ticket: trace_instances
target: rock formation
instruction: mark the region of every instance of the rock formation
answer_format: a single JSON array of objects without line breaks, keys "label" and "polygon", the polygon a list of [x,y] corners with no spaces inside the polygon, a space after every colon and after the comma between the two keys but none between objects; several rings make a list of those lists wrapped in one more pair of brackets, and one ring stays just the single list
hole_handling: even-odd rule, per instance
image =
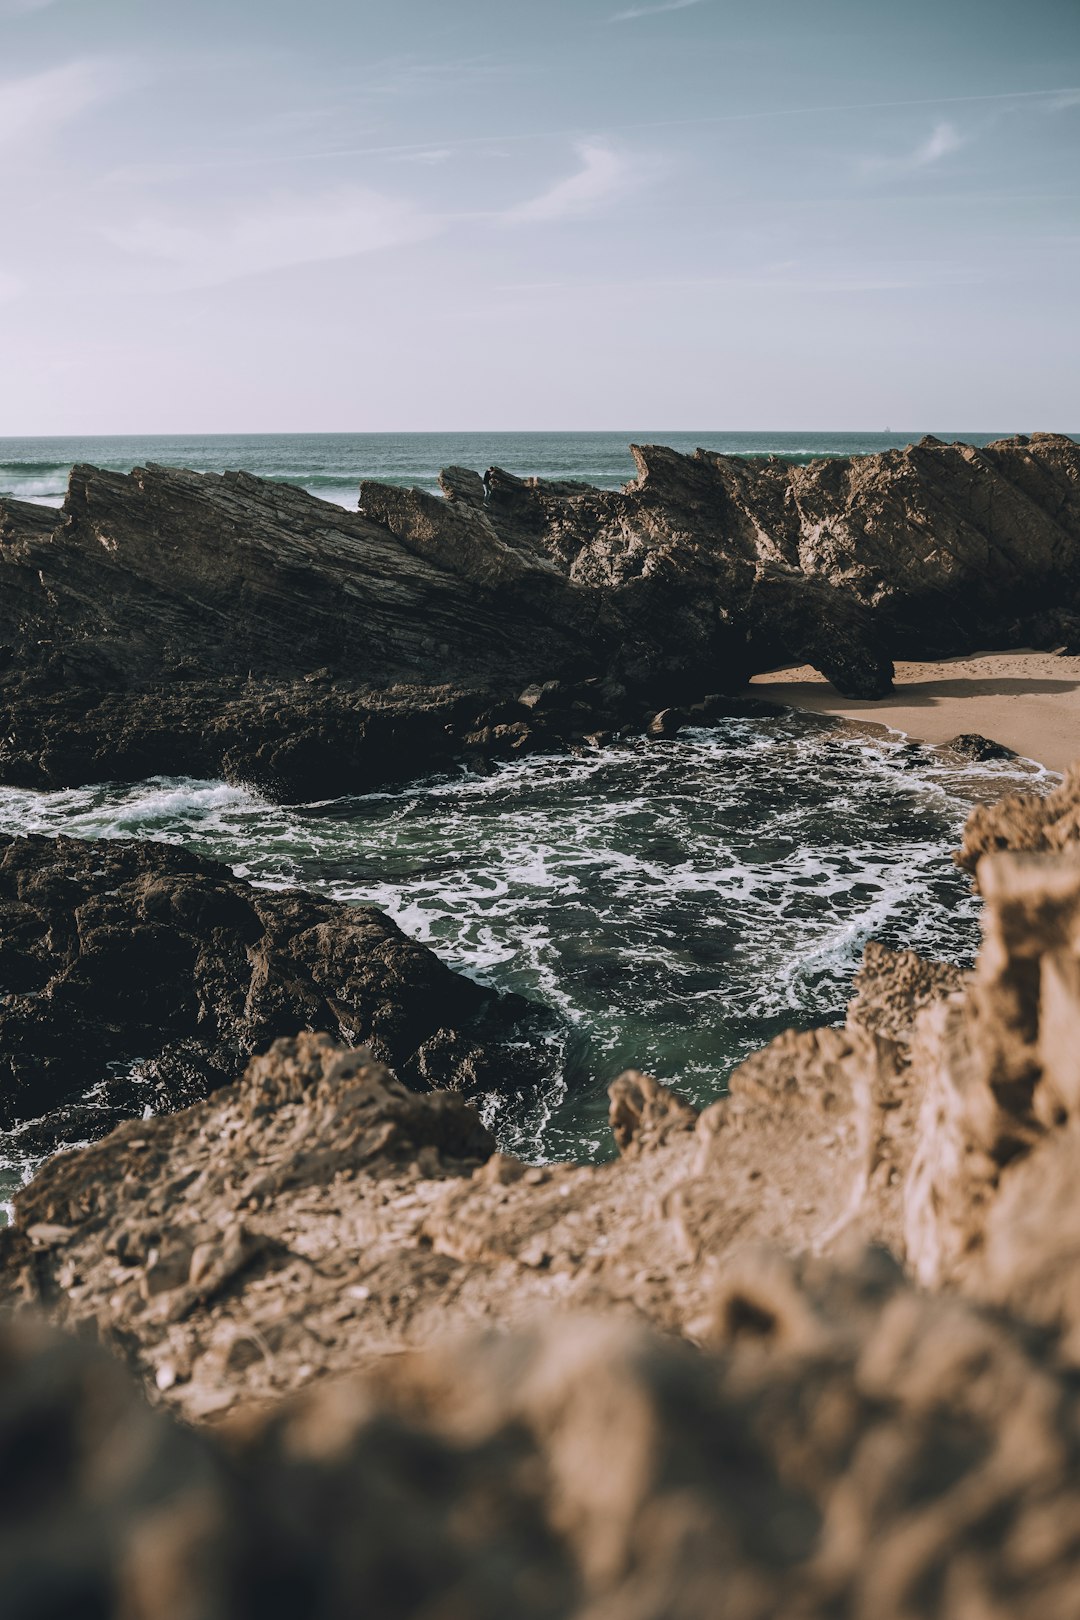
[{"label": "rock formation", "polygon": [[[1062,436],[1034,435],[980,449],[931,441],[883,455],[796,465],[636,447],[639,477],[619,493],[489,473],[446,470],[443,497],[365,483],[356,514],[245,474],[205,475],[149,467],[128,476],[76,467],[62,513],[0,501],[0,779],[41,787],[172,772],[249,781],[280,797],[307,799],[366,788],[450,763],[583,740],[616,726],[642,726],[656,712],[740,689],[750,674],[786,661],[813,663],[849,696],[877,697],[889,690],[892,656],[954,653],[1031,637],[1048,646],[1077,629],[1062,611],[1080,582],[1080,447]],[[521,699],[538,688],[550,694],[543,706]]]},{"label": "rock formation", "polygon": [[[845,1028],[784,1034],[733,1074],[730,1095],[700,1113],[646,1075],[626,1074],[611,1090],[618,1161],[605,1166],[528,1166],[497,1152],[466,1097],[410,1092],[369,1055],[313,1033],[280,1040],[239,1081],[175,1115],[125,1122],[104,1141],[53,1160],[16,1199],[16,1225],[0,1236],[1,1473],[12,1497],[0,1529],[0,1588],[14,1620],[67,1611],[160,1620],[204,1616],[343,1620],[360,1603],[390,1620],[458,1614],[602,1620],[837,1620],[1071,1620],[1080,1594],[1080,1287],[1074,1170],[1080,1146],[1080,859],[1073,847],[982,858],[986,940],[973,975],[870,946]],[[110,1348],[166,1411],[153,1412],[90,1337]],[[80,1340],[51,1338],[32,1318],[43,1311]],[[169,1409],[205,1432],[174,1429]],[[1061,825],[1065,792],[1047,822]]]},{"label": "rock formation", "polygon": [[[700,1114],[645,1075],[626,1074],[612,1087],[612,1121],[621,1157],[608,1166],[528,1166],[497,1152],[467,1101],[452,1095],[410,1096],[383,1067],[316,1034],[280,1041],[235,1085],[176,1115],[128,1122],[93,1147],[54,1159],[19,1196],[0,1279],[0,1297],[42,1305],[73,1328],[89,1328],[119,1348],[147,1383],[193,1420],[290,1393],[316,1372],[342,1371],[484,1321],[507,1325],[568,1308],[641,1317],[672,1333],[698,1339],[720,1264],[752,1245],[829,1255],[869,1241],[906,1253],[927,1113],[911,1023],[983,993],[959,989],[957,971],[872,946],[846,1028],[785,1033],[734,1072],[728,1095]],[[954,1215],[966,1208],[956,1197],[944,1207]]]},{"label": "rock formation", "polygon": [[0,837],[0,1126],[35,1119],[22,1135],[27,1151],[48,1152],[56,1143],[100,1134],[128,1113],[177,1108],[234,1079],[251,1055],[266,1049],[277,1036],[304,1028],[328,1030],[350,1045],[362,1042],[421,1091],[431,1083],[478,1087],[515,1015],[510,1004],[455,973],[373,908],[316,899],[304,893],[255,889],[215,862],[165,843]]},{"label": "rock formation", "polygon": [[[15,1199],[15,1224],[0,1233],[0,1605],[11,1620],[344,1620],[360,1611],[405,1620],[1072,1620],[1080,1608],[1080,1272],[1080,773],[1050,796],[1016,796],[974,813],[960,857],[984,896],[984,943],[973,974],[871,945],[844,1026],[783,1034],[732,1074],[729,1094],[699,1114],[674,1091],[631,1071],[612,1086],[611,1122],[619,1157],[605,1166],[529,1165],[499,1152],[467,1094],[513,1056],[482,1036],[499,1009],[373,911],[248,887],[212,863],[165,845],[0,839],[5,1106],[81,1093],[105,1063],[135,1059],[177,1112],[125,1120],[107,1138],[54,1158]],[[447,480],[460,567],[481,574],[493,563],[473,524],[511,503],[510,548],[554,554],[527,524],[548,504],[598,501],[595,492],[476,485],[458,471]],[[55,541],[13,510],[0,538],[17,552],[5,611],[21,614],[45,585],[24,558]],[[443,566],[445,532],[419,498],[386,497],[381,518]],[[517,697],[525,731],[584,702],[541,669]],[[995,449],[1026,503],[1059,450],[1047,442]],[[109,658],[104,620],[71,648],[73,663]],[[567,534],[556,574],[596,566]],[[923,446],[942,483],[958,453]],[[661,739],[683,718],[668,704],[652,724]],[[413,692],[401,712],[432,720]]]},{"label": "rock formation", "polygon": [[999,851],[1032,852],[1065,850],[1080,846],[1080,764],[1074,764],[1059,787],[1046,794],[1014,793],[975,807],[966,824],[962,846],[955,859],[963,868],[975,874],[981,856]]}]

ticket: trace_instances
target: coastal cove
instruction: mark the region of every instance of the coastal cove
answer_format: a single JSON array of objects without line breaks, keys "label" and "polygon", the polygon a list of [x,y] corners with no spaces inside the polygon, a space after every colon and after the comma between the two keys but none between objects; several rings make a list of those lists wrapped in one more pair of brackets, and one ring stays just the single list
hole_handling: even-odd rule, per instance
[{"label": "coastal cove", "polygon": [[0,285],[0,1620],[1080,1620],[1080,233],[1080,0],[902,5],[559,0],[552,4],[96,5],[0,0],[0,147],[6,155]]},{"label": "coastal cove", "polygon": [[[507,1036],[533,1064],[524,1085],[505,1067],[478,1103],[503,1148],[535,1163],[609,1156],[607,1087],[624,1068],[642,1065],[703,1107],[723,1093],[730,1069],[782,1029],[840,1021],[868,940],[968,965],[978,945],[977,901],[951,857],[972,804],[1012,790],[1045,791],[1057,779],[1028,761],[975,761],[893,737],[882,740],[849,723],[765,708],[655,742],[631,739],[571,755],[541,755],[497,766],[489,775],[465,770],[364,797],[285,807],[227,783],[171,779],[43,792],[0,787],[0,823],[6,832],[97,840],[148,839],[198,851],[269,894],[295,889],[348,906],[374,905],[457,972],[517,1001]],[[14,1127],[0,1139],[0,1169],[8,1197],[39,1157],[43,1130],[82,1140],[155,1103],[137,1061],[125,1103],[116,1062],[91,1074],[52,1119]]]}]

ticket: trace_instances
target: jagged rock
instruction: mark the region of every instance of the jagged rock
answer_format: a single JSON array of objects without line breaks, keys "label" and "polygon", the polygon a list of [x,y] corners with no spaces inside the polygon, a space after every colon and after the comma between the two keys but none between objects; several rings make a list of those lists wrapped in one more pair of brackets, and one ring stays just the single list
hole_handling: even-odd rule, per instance
[{"label": "jagged rock", "polygon": [[931,961],[912,951],[894,951],[876,941],[869,941],[865,949],[862,966],[855,982],[855,994],[848,1008],[848,1022],[888,1038],[903,1049],[910,1044],[917,1016],[927,1007],[962,989],[966,975],[953,964]]},{"label": "jagged rock", "polygon": [[[0,1123],[50,1114],[31,1133],[38,1151],[103,1130],[131,1110],[174,1108],[234,1079],[249,1057],[298,1027],[329,1028],[350,1045],[363,1041],[414,1084],[472,1084],[491,1061],[479,1033],[463,1033],[499,998],[454,973],[375,909],[313,898],[300,893],[252,888],[216,862],[160,842],[0,837],[0,968],[5,994],[0,1004]],[[127,1078],[136,1065],[139,1083]]]},{"label": "jagged rock", "polygon": [[655,714],[648,722],[645,728],[645,735],[655,740],[666,739],[676,736],[686,723],[684,712],[676,708],[666,708]]},{"label": "jagged rock", "polygon": [[5,502],[0,513],[0,779],[38,788],[172,772],[249,782],[282,799],[310,799],[363,789],[500,749],[521,691],[562,683],[539,744],[572,745],[595,731],[639,723],[641,713],[738,690],[750,674],[787,662],[812,663],[850,697],[875,698],[890,690],[893,655],[932,656],[1042,633],[1080,580],[1080,448],[1062,436],[1037,435],[980,449],[939,443],[802,467],[636,446],[639,477],[622,492],[447,468],[441,497],[366,482],[355,514],[246,474],[204,475],[150,466],[128,476],[77,466],[62,513]]},{"label": "jagged rock", "polygon": [[975,807],[966,824],[962,845],[956,856],[959,866],[974,873],[982,856],[997,851],[1032,852],[1064,849],[1080,844],[1080,764],[1073,764],[1059,787],[1047,794],[1014,793]]},{"label": "jagged rock", "polygon": [[[915,1155],[905,1193],[906,1254],[916,1277],[929,1287],[957,1281],[1035,1319],[1080,1329],[1080,1319],[1068,1319],[1059,1282],[1049,1282],[1078,1248],[1080,1236],[1061,1196],[1062,1155],[1071,1155],[1080,1104],[1080,849],[1055,855],[998,854],[981,859],[977,876],[986,901],[983,950],[967,994],[940,1004],[921,1018],[912,1050],[912,1064],[923,1077],[924,1091]],[[1012,1235],[1004,1222],[1018,1213],[1020,1197],[1028,1200],[1020,1234]]]},{"label": "jagged rock", "polygon": [[18,540],[49,536],[57,525],[57,513],[53,508],[39,504],[25,502],[9,497],[0,498],[0,544],[9,545]]},{"label": "jagged rock", "polygon": [[[630,1072],[612,1086],[611,1121],[621,1156],[613,1165],[529,1167],[498,1155],[469,1104],[455,1094],[410,1095],[361,1053],[342,1053],[324,1036],[304,1035],[255,1060],[243,1081],[178,1114],[124,1125],[103,1142],[50,1162],[16,1198],[16,1225],[3,1241],[0,1299],[44,1304],[68,1324],[87,1324],[123,1350],[146,1381],[191,1418],[287,1392],[303,1382],[303,1367],[337,1372],[478,1321],[514,1322],[554,1307],[634,1311],[670,1331],[690,1333],[705,1309],[715,1262],[752,1241],[827,1252],[854,1236],[899,1243],[901,1189],[910,1159],[911,1087],[901,1046],[854,1023],[848,1030],[784,1035],[733,1073],[730,1096],[702,1114],[647,1076]],[[882,952],[863,996],[864,1009],[888,998],[889,968]]]}]

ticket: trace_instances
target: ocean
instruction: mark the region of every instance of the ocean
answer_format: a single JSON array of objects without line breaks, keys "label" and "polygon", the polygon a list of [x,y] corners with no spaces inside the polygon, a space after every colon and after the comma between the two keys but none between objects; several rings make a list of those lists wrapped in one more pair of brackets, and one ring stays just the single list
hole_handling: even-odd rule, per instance
[{"label": "ocean", "polygon": [[[529,1091],[485,1099],[484,1112],[504,1148],[533,1161],[596,1159],[610,1153],[605,1088],[625,1066],[644,1067],[703,1105],[722,1093],[733,1065],[784,1028],[840,1021],[867,939],[969,963],[978,940],[977,901],[950,857],[972,803],[1020,785],[1038,790],[1054,779],[1023,761],[965,765],[934,749],[823,717],[780,711],[752,718],[736,715],[661,744],[631,737],[584,756],[533,757],[499,765],[490,777],[455,771],[393,791],[315,804],[275,805],[244,786],[171,778],[44,793],[0,787],[0,831],[100,838],[151,838],[189,845],[260,886],[298,886],[347,902],[375,903],[463,974],[524,998],[535,1010],[520,1036],[543,1055],[543,1080]],[[362,477],[434,488],[439,467],[453,463],[618,486],[633,476],[631,440],[792,458],[869,453],[919,437],[911,434],[678,434],[658,431],[604,434],[419,434],[0,440],[0,491],[58,505],[71,463],[84,460],[122,471],[151,460],[210,470],[241,468],[352,506]],[[42,1122],[27,1122],[0,1139],[0,1202],[33,1171],[41,1153]],[[104,1134],[118,1119],[104,1076],[74,1073],[70,1116]],[[43,1135],[71,1141],[62,1108]],[[138,1067],[131,1071],[130,1112],[142,1111]],[[997,435],[939,435],[985,442]]]},{"label": "ocean", "polygon": [[[361,478],[435,490],[439,468],[452,464],[482,470],[496,464],[515,474],[583,480],[605,488],[618,488],[636,473],[628,447],[632,443],[662,443],[688,453],[700,447],[740,456],[776,455],[804,463],[822,457],[869,454],[903,446],[920,438],[923,432],[843,433],[798,432],[768,433],[671,432],[659,429],[596,433],[381,433],[147,437],[0,438],[0,494],[54,506],[62,502],[71,465],[81,462],[124,473],[149,462],[213,472],[242,469],[262,478],[294,484],[332,503],[355,508]],[[985,444],[1006,433],[939,432],[939,438]]]},{"label": "ocean", "polygon": [[[868,939],[967,964],[978,943],[978,907],[969,878],[950,859],[972,803],[1020,786],[1037,791],[1057,779],[1019,760],[967,765],[927,747],[818,716],[779,710],[769,716],[728,718],[660,744],[630,737],[585,756],[545,755],[498,765],[490,777],[454,771],[394,791],[286,807],[226,782],[160,778],[46,793],[0,787],[0,828],[9,833],[164,839],[226,862],[236,874],[267,888],[301,887],[345,903],[375,903],[457,970],[531,1004],[519,1037],[543,1057],[543,1079],[528,1091],[485,1099],[484,1114],[505,1149],[533,1161],[597,1159],[611,1153],[605,1088],[625,1067],[644,1067],[703,1106],[722,1093],[733,1065],[784,1029],[840,1021]],[[54,1119],[0,1136],[0,1201],[34,1170],[43,1134],[71,1139],[63,1108]],[[89,1074],[72,1093],[70,1115],[104,1133],[122,1116],[102,1100],[106,1075]],[[137,1065],[131,1076],[130,1112],[143,1109]]]}]

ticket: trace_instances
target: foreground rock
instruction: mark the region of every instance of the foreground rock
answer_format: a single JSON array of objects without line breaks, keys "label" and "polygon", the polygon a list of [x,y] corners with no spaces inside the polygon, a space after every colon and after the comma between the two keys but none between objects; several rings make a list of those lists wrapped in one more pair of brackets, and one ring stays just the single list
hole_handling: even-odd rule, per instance
[{"label": "foreground rock", "polygon": [[0,1299],[43,1305],[70,1326],[91,1329],[119,1348],[148,1384],[193,1420],[289,1392],[318,1372],[341,1371],[484,1321],[508,1324],[567,1307],[626,1314],[693,1338],[709,1305],[716,1262],[751,1243],[827,1253],[858,1238],[903,1246],[903,1185],[911,1164],[916,1103],[907,1058],[913,1002],[931,1000],[956,984],[956,972],[879,949],[872,950],[848,1028],[784,1035],[733,1074],[730,1096],[701,1114],[643,1075],[627,1074],[612,1089],[612,1123],[622,1156],[612,1165],[531,1167],[497,1153],[469,1104],[456,1095],[412,1096],[364,1053],[343,1051],[323,1035],[281,1041],[234,1086],[175,1116],[129,1122],[96,1146],[55,1159],[16,1199],[16,1229],[7,1236]]},{"label": "foreground rock", "polygon": [[118,1365],[84,1342],[47,1336],[24,1320],[0,1325],[0,1468],[11,1487],[0,1527],[0,1576],[8,1620],[67,1614],[111,1620],[342,1620],[361,1612],[392,1620],[464,1615],[479,1620],[809,1620],[984,1620],[1071,1620],[1080,1581],[1080,1410],[1075,1377],[1061,1371],[1048,1344],[1024,1329],[959,1301],[916,1294],[879,1250],[841,1265],[760,1257],[716,1275],[703,1321],[704,1355],[631,1322],[566,1315],[522,1332],[447,1340],[238,1418],[227,1431],[198,1436],[147,1408]]},{"label": "foreground rock", "polygon": [[0,837],[0,1126],[48,1115],[21,1136],[26,1151],[46,1151],[57,1142],[102,1133],[122,1114],[179,1107],[234,1079],[249,1058],[281,1035],[302,1028],[330,1029],[344,1043],[365,1045],[420,1090],[432,1083],[477,1085],[488,1061],[476,1026],[486,1011],[491,1041],[501,1018],[499,998],[454,973],[374,908],[347,905],[295,892],[258,889],[233,877],[227,868],[185,850],[156,842]]},{"label": "foreground rock", "polygon": [[125,476],[79,466],[60,516],[14,502],[0,502],[0,777],[9,783],[45,787],[175,772],[254,783],[281,798],[309,799],[364,789],[448,764],[574,743],[678,709],[692,721],[703,698],[738,691],[751,674],[785,663],[812,663],[848,696],[874,698],[890,689],[893,655],[937,656],[1023,640],[1054,646],[1071,631],[1060,603],[1074,601],[1080,576],[1080,448],[1062,436],[1036,435],[980,449],[931,441],[879,456],[798,466],[637,447],[638,479],[619,493],[490,473],[486,482],[459,468],[443,474],[444,498],[365,483],[356,514],[242,474],[204,475],[150,467]]},{"label": "foreground rock", "polygon": [[1058,788],[1047,794],[1012,793],[976,807],[968,819],[961,848],[956,857],[958,864],[974,873],[982,856],[1000,851],[1031,852],[1080,850],[1080,765],[1073,765]]},{"label": "foreground rock", "polygon": [[[733,1074],[730,1095],[701,1113],[645,1075],[627,1073],[612,1088],[613,1165],[529,1167],[496,1152],[471,1103],[457,1093],[412,1094],[368,1054],[310,1033],[277,1042],[238,1082],[177,1115],[127,1122],[104,1141],[54,1160],[16,1199],[16,1226],[0,1234],[0,1478],[10,1482],[0,1529],[0,1591],[14,1620],[79,1613],[125,1620],[379,1616],[637,1620],[1072,1620],[1080,1601],[1080,1223],[1074,1183],[1080,1140],[1080,840],[981,858],[985,942],[973,975],[872,945],[844,1028],[784,1034]],[[43,1312],[78,1336],[54,1339],[32,1321]]]},{"label": "foreground rock", "polygon": [[52,1161],[16,1199],[16,1227],[4,1237],[0,1298],[38,1306],[115,1344],[149,1385],[195,1420],[295,1390],[313,1376],[351,1368],[485,1320],[504,1325],[569,1307],[641,1317],[674,1334],[698,1340],[718,1265],[761,1244],[790,1253],[841,1254],[854,1242],[884,1244],[925,1286],[957,1286],[1060,1335],[1080,1334],[1080,1232],[1069,1203],[1080,1026],[1080,863],[1067,856],[996,856],[979,869],[987,900],[985,944],[974,977],[872,946],[845,1028],[785,1033],[733,1073],[728,1095],[701,1114],[646,1076],[627,1074],[612,1089],[612,1122],[621,1157],[613,1165],[528,1167],[499,1153],[460,1095],[412,1096],[365,1052],[344,1051],[323,1035],[280,1041],[236,1084],[174,1116],[128,1122],[99,1144]]}]

